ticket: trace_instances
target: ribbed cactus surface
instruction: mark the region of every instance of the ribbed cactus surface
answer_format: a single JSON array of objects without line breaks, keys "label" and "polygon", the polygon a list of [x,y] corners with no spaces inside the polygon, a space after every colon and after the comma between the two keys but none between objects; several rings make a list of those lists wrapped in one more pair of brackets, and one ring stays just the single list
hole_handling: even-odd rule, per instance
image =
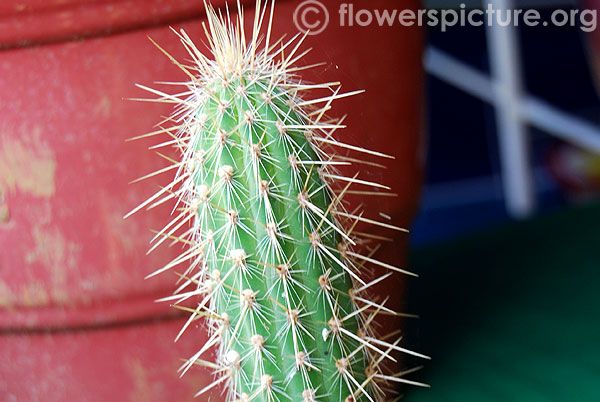
[{"label": "ribbed cactus surface", "polygon": [[[386,364],[397,360],[400,352],[415,354],[398,346],[399,339],[379,339],[372,326],[377,314],[399,315],[368,293],[373,285],[390,277],[393,272],[410,273],[374,259],[360,234],[353,231],[359,221],[400,230],[346,206],[342,197],[356,186],[371,186],[373,195],[388,188],[353,176],[343,176],[337,169],[357,159],[335,150],[383,155],[336,141],[334,132],[343,127],[340,120],[326,120],[325,113],[335,99],[354,93],[342,94],[338,83],[305,85],[297,74],[301,37],[284,42],[269,43],[273,4],[262,6],[257,2],[253,33],[248,42],[241,28],[242,10],[237,21],[218,15],[208,6],[209,25],[206,30],[212,58],[201,53],[183,30],[178,35],[195,63],[187,67],[172,59],[187,75],[186,91],[173,95],[142,87],[160,96],[158,101],[176,103],[176,109],[170,119],[171,126],[148,135],[167,133],[170,139],[158,146],[175,146],[182,158],[157,174],[177,169],[173,182],[134,210],[176,201],[175,218],[156,235],[154,248],[167,240],[186,243],[186,252],[154,274],[182,266],[182,284],[169,300],[192,313],[184,328],[197,319],[205,320],[211,337],[182,367],[183,373],[195,364],[213,368],[218,379],[199,394],[223,384],[227,401],[380,401],[397,382],[411,383],[400,374],[386,373]],[[367,283],[361,271],[371,264],[393,271]],[[329,96],[306,101],[303,95],[316,89],[330,91]],[[271,10],[266,37],[261,38],[263,19]],[[209,359],[213,350],[217,351],[215,360]]]}]

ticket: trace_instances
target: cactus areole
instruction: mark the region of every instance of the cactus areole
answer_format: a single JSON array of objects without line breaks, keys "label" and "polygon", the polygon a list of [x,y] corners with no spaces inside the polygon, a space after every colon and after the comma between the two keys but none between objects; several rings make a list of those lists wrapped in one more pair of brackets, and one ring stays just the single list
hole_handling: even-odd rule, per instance
[{"label": "cactus areole", "polygon": [[[371,218],[345,204],[342,197],[354,187],[370,185],[372,193],[384,192],[388,187],[352,176],[341,176],[338,165],[348,165],[365,153],[386,158],[383,154],[344,144],[336,139],[333,132],[343,128],[341,120],[331,120],[325,113],[335,99],[361,92],[341,93],[339,83],[306,84],[299,78],[302,36],[273,43],[269,37],[274,3],[257,4],[252,36],[247,39],[242,29],[243,13],[240,9],[236,18],[220,15],[207,5],[208,18],[207,37],[212,57],[203,55],[184,31],[176,33],[194,61],[194,66],[183,65],[164,53],[187,74],[183,92],[173,95],[142,86],[159,97],[157,101],[175,103],[171,126],[144,136],[166,133],[170,138],[160,145],[177,147],[182,157],[171,166],[150,175],[176,170],[175,180],[133,211],[170,201],[176,203],[175,218],[156,235],[153,247],[175,240],[186,244],[185,252],[153,275],[181,266],[182,284],[173,296],[165,298],[178,306],[195,299],[191,314],[182,332],[197,318],[205,321],[210,335],[207,342],[180,368],[183,373],[196,364],[213,368],[217,379],[199,394],[221,385],[228,401],[381,401],[396,383],[414,383],[385,368],[403,352],[421,356],[400,347],[398,336],[379,338],[372,325],[377,314],[396,314],[368,292],[372,286],[394,274],[413,274],[363,254],[357,245],[364,239],[353,230],[359,221],[397,230],[402,230]],[[370,264],[386,268],[391,272],[367,283],[360,273]],[[330,91],[327,97],[309,100],[305,96],[315,89]]]}]

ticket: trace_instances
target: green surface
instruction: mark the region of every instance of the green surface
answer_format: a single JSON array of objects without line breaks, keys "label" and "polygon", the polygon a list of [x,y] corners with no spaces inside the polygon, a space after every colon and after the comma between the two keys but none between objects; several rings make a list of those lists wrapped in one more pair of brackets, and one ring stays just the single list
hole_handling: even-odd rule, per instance
[{"label": "green surface", "polygon": [[419,327],[418,333],[411,334],[414,347],[433,356],[420,378],[431,385],[432,389],[409,389],[404,400],[411,402],[445,401],[476,402],[495,401],[600,401],[600,206],[589,206],[524,223],[514,224],[496,231],[414,252],[411,264],[422,277],[411,283],[410,307],[423,317],[418,323],[412,323],[413,328]]},{"label": "green surface", "polygon": [[[343,330],[356,334],[359,328],[359,315],[354,313],[348,289],[352,286],[345,256],[338,249],[345,244],[329,222],[333,220],[332,194],[321,177],[328,172],[322,169],[321,158],[307,140],[306,131],[311,123],[296,107],[298,100],[291,97],[283,85],[270,77],[258,79],[242,74],[242,78],[216,79],[207,85],[210,96],[201,102],[195,113],[198,117],[191,142],[197,164],[192,165],[194,185],[197,189],[197,234],[202,243],[206,270],[218,285],[210,295],[213,302],[209,313],[228,319],[219,321],[217,328],[222,328],[221,351],[234,374],[232,382],[240,395],[247,394],[253,402],[298,399],[305,394],[316,393],[320,401],[338,402],[355,393],[355,388],[366,381],[366,359],[358,341],[334,329],[332,318],[343,320]],[[354,376],[356,383],[351,386],[340,373]],[[356,402],[368,399],[363,395]]]}]

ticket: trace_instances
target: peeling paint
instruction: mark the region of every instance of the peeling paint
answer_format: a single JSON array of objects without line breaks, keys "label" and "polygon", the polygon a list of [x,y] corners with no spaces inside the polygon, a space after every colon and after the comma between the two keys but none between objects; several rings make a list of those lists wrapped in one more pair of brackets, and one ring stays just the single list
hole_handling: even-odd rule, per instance
[{"label": "peeling paint", "polygon": [[8,223],[10,219],[10,212],[9,208],[7,204],[1,201],[0,202],[0,223]]},{"label": "peeling paint", "polygon": [[13,306],[15,302],[16,297],[8,285],[1,278],[0,280],[0,308],[9,308]]},{"label": "peeling paint", "polygon": [[53,301],[59,303],[64,303],[68,301],[68,293],[66,292],[67,278],[69,271],[76,269],[78,264],[79,258],[80,246],[67,240],[58,228],[54,227],[45,227],[35,226],[32,231],[34,242],[34,248],[25,255],[25,259],[28,264],[38,262],[44,265],[51,276],[51,283],[50,294]]},{"label": "peeling paint", "polygon": [[94,109],[94,114],[95,114],[100,117],[107,118],[110,116],[111,109],[112,105],[111,99],[106,95],[104,95],[97,104]]},{"label": "peeling paint", "polygon": [[[182,377],[180,379],[186,382],[190,390],[191,395],[195,394],[199,391],[210,385],[214,380],[213,374],[209,369],[195,367],[189,371]],[[210,401],[214,400],[216,394],[221,388],[217,387],[215,391],[210,392],[207,394],[195,398],[194,400],[198,402],[203,402]]]},{"label": "peeling paint", "polygon": [[120,211],[109,211],[109,215],[107,218],[107,229],[111,234],[110,239],[118,239],[119,243],[119,255],[131,255],[138,252],[140,248],[137,245],[139,236],[135,226],[123,219],[123,213]]},{"label": "peeling paint", "polygon": [[57,304],[62,305],[66,305],[69,300],[69,295],[66,291],[66,290],[58,288],[53,288],[52,290],[51,288],[50,296],[53,301]]},{"label": "peeling paint", "polygon": [[21,301],[24,307],[31,307],[48,304],[49,300],[49,296],[42,282],[38,281],[31,281],[22,288],[21,293]]},{"label": "peeling paint", "polygon": [[129,394],[128,399],[129,402],[145,402],[155,400],[157,399],[156,390],[157,383],[151,383],[149,380],[147,371],[143,363],[137,359],[127,359],[125,363],[127,369],[131,376],[133,381],[132,383],[133,387]]},{"label": "peeling paint", "polygon": [[30,130],[23,130],[18,134],[8,134],[4,131],[0,133],[0,190],[10,194],[18,191],[40,197],[52,197],[55,192],[55,180],[56,162],[54,152],[46,142],[41,139],[41,128],[37,126]]}]

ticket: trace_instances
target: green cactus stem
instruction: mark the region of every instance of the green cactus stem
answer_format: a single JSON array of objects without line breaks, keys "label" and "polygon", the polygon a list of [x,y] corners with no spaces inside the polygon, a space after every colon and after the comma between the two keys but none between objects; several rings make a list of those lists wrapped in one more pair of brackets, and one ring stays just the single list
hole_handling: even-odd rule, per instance
[{"label": "green cactus stem", "polygon": [[[385,371],[386,365],[404,352],[426,357],[399,347],[399,340],[379,339],[371,324],[380,312],[395,313],[368,295],[371,286],[395,273],[413,274],[360,253],[363,238],[352,230],[360,221],[398,230],[402,229],[364,217],[361,211],[348,209],[342,198],[351,186],[371,186],[378,192],[388,187],[339,173],[337,165],[348,165],[354,160],[335,151],[341,149],[359,154],[384,155],[338,142],[332,134],[343,127],[340,120],[326,120],[325,113],[335,99],[361,92],[341,93],[339,84],[307,85],[298,77],[301,37],[271,45],[270,38],[273,4],[265,39],[259,36],[268,7],[257,2],[252,40],[248,44],[241,26],[243,11],[235,23],[207,6],[209,24],[206,28],[212,59],[201,53],[183,30],[177,33],[196,65],[184,66],[169,56],[187,75],[186,91],[175,96],[142,86],[160,97],[156,100],[176,103],[171,127],[151,134],[169,133],[170,139],[161,146],[174,146],[181,152],[181,159],[157,174],[177,168],[174,181],[133,211],[176,200],[176,217],[155,236],[153,248],[166,241],[175,240],[189,245],[183,254],[154,274],[184,265],[183,283],[174,295],[166,298],[178,305],[191,299],[197,303],[182,332],[195,320],[204,319],[210,335],[207,342],[180,369],[184,373],[195,364],[213,368],[218,380],[198,393],[203,393],[220,384],[227,391],[226,401],[325,401],[381,401],[394,383],[416,383]],[[360,271],[368,264],[388,268],[391,273],[366,283]],[[316,89],[331,91],[325,98],[305,100],[305,95]],[[214,362],[207,358],[214,349],[217,353]]]}]

